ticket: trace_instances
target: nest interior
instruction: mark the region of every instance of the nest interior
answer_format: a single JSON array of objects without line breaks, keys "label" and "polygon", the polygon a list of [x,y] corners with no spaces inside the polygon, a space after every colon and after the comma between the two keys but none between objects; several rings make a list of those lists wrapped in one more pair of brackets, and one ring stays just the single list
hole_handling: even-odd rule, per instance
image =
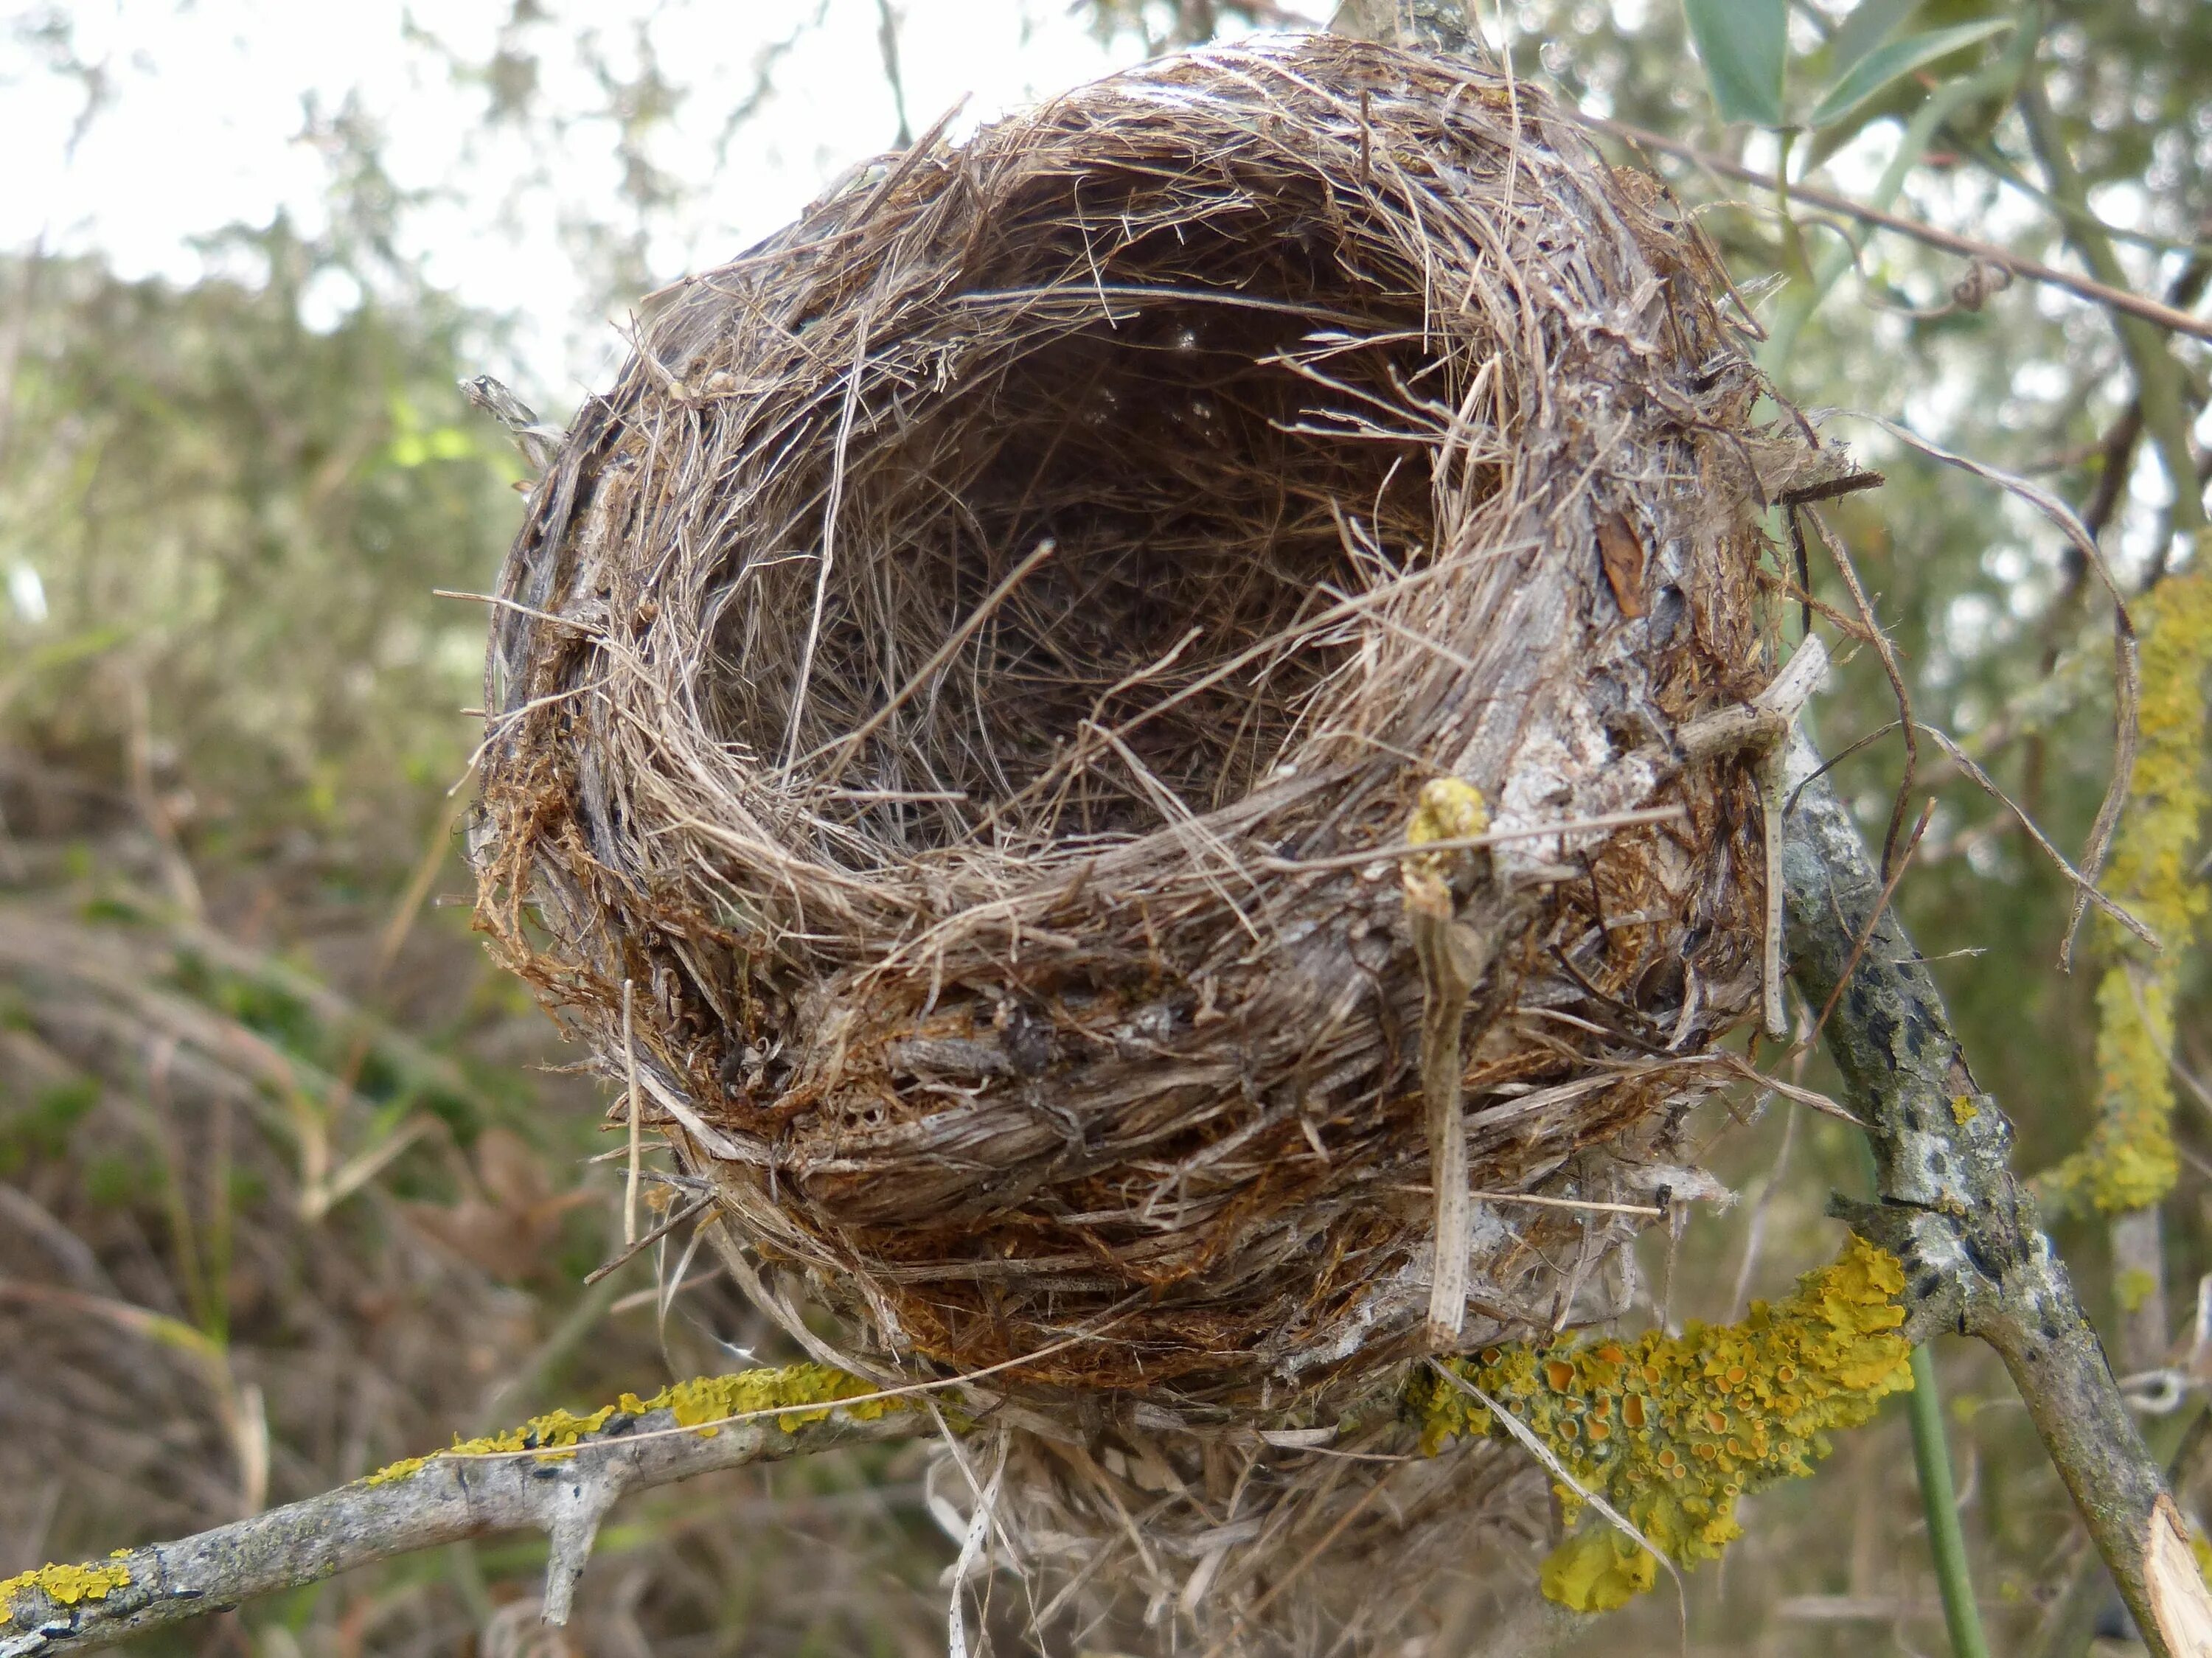
[{"label": "nest interior", "polygon": [[[1372,1376],[1414,1350],[1434,1272],[1430,1162],[1416,1051],[1425,1005],[1395,852],[1425,782],[1462,779],[1514,839],[1450,855],[1451,892],[1492,958],[1462,1033],[1471,1180],[1478,1192],[1607,1203],[1650,1190],[1685,1109],[1729,1074],[1715,1046],[1758,1005],[1763,897],[1757,789],[1738,758],[1687,763],[1674,740],[1686,720],[1750,700],[1771,677],[1755,514],[1803,444],[1750,425],[1760,381],[1713,294],[1717,270],[1655,185],[1609,170],[1536,91],[1486,69],[1320,35],[1164,59],[951,143],[939,134],[861,172],[742,258],[655,296],[618,384],[582,410],[503,570],[492,647],[483,810],[472,833],[483,926],[617,1081],[630,1078],[743,1241],[747,1271],[796,1275],[853,1320],[855,1362],[894,1356],[1203,1413]],[[1624,1215],[1490,1199],[1475,1207],[1466,1337],[1473,1344],[1601,1313]],[[1661,805],[1672,822],[1542,831]]]}]

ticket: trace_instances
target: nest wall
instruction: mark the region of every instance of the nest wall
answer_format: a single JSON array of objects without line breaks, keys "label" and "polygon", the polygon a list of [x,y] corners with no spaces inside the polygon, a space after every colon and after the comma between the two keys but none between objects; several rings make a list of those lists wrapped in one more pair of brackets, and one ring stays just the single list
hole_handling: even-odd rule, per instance
[{"label": "nest wall", "polygon": [[[1758,791],[1740,758],[1687,762],[1674,738],[1686,720],[1749,701],[1772,677],[1757,514],[1805,442],[1751,424],[1760,387],[1701,240],[1650,180],[1609,170],[1538,92],[1487,69],[1320,35],[1176,57],[1084,88],[955,143],[937,134],[859,173],[763,245],[653,298],[617,386],[587,402],[532,501],[498,589],[475,859],[494,944],[668,1133],[772,1305],[798,1288],[846,1314],[845,1363],[983,1369],[1038,1399],[1116,1395],[1174,1424],[1368,1386],[1417,1350],[1435,1261],[1418,1045],[1424,1002],[1395,853],[1424,784],[1462,779],[1514,839],[1451,854],[1452,892],[1494,957],[1462,1033],[1471,1179],[1479,1192],[1614,1203],[1663,1184],[1682,1112],[1732,1073],[1717,1045],[1759,1005],[1763,903]],[[1637,1223],[1616,1212],[1481,1201],[1470,1247],[1469,1345],[1619,1311],[1626,1286],[1604,1267]],[[1622,829],[1540,830],[1656,805],[1680,817]]]}]

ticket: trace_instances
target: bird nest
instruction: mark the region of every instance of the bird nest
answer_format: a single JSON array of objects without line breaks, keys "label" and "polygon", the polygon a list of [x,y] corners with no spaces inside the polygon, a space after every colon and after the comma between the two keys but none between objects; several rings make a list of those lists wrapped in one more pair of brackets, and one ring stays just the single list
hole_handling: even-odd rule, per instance
[{"label": "bird nest", "polygon": [[[1472,1345],[1602,1314],[1622,1286],[1605,1268],[1671,1181],[1681,1114],[1740,1066],[1716,1047],[1759,1005],[1765,891],[1759,792],[1743,756],[1686,751],[1684,726],[1749,702],[1773,677],[1757,514],[1810,440],[1751,426],[1761,382],[1714,295],[1718,269],[1656,182],[1607,167],[1540,92],[1486,68],[1322,36],[1164,59],[950,143],[939,132],[859,173],[752,252],[654,297],[616,387],[586,403],[532,501],[496,595],[476,859],[481,924],[714,1195],[738,1267],[805,1340],[860,1367],[982,1371],[1034,1400],[1115,1394],[1158,1423],[1218,1418],[1364,1385],[1441,1340]],[[825,1339],[790,1312],[795,1288],[847,1315],[846,1336]]]}]

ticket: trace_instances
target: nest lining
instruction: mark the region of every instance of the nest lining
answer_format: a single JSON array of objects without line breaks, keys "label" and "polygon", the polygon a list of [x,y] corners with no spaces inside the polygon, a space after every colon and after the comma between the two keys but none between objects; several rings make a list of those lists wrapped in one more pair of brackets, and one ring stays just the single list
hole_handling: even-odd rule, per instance
[{"label": "nest lining", "polygon": [[[1690,718],[1750,700],[1771,674],[1759,592],[1760,469],[1796,464],[1794,444],[1749,426],[1759,377],[1710,297],[1715,268],[1653,186],[1609,172],[1536,93],[1478,66],[1316,36],[1165,59],[951,143],[937,135],[860,174],[745,257],[659,295],[618,384],[581,411],[502,572],[476,859],[495,944],[620,1078],[633,1070],[686,1163],[711,1179],[747,1257],[852,1316],[851,1362],[921,1358],[1032,1389],[1112,1390],[1172,1422],[1366,1384],[1415,1351],[1434,1263],[1416,1040],[1423,997],[1391,856],[1424,782],[1470,781],[1506,830],[1674,805],[1673,823],[1534,835],[1458,858],[1453,889],[1495,951],[1462,1035],[1472,1180],[1478,1191],[1619,1199],[1674,1148],[1680,1114],[1728,1074],[1714,1048],[1758,1003],[1761,902],[1757,793],[1736,760],[1682,764],[1672,734]],[[1472,1345],[1589,1315],[1620,1216],[1478,1206],[1466,1337]]]}]

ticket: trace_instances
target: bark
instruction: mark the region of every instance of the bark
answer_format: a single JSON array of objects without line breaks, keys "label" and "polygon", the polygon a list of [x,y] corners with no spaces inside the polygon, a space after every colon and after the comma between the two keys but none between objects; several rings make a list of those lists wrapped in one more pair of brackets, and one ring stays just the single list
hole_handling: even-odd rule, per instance
[{"label": "bark", "polygon": [[[808,1454],[841,1445],[908,1437],[928,1426],[927,1416],[897,1408],[869,1421],[837,1409],[824,1420],[800,1422],[787,1415],[679,1430],[668,1410],[623,1419],[559,1452],[440,1455],[396,1478],[362,1481],[183,1540],[129,1550],[85,1568],[36,1574],[54,1587],[14,1587],[6,1591],[10,1616],[0,1620],[0,1658],[37,1658],[100,1649],[126,1638],[392,1557],[497,1531],[542,1529],[551,1540],[544,1605],[547,1621],[562,1622],[601,1519],[623,1494],[728,1467]],[[85,1580],[119,1567],[129,1581],[88,1593]]]},{"label": "bark", "polygon": [[[2033,1198],[2008,1167],[2013,1131],[2001,1108],[1975,1082],[1933,978],[1892,913],[1876,911],[1883,886],[1853,820],[1824,780],[1804,784],[1786,823],[1784,856],[1790,970],[1813,1006],[1825,1006],[1848,968],[1850,976],[1823,1034],[1852,1107],[1867,1123],[1878,1175],[1875,1203],[1837,1199],[1832,1208],[1863,1236],[1893,1252],[1907,1268],[1908,1335],[1917,1342],[1943,1329],[1982,1339],[1999,1352],[2092,1538],[2154,1653],[2201,1654],[2172,1597],[2188,1589],[2161,1580],[2156,1609],[2146,1569],[2166,1561],[2161,1503],[2172,1509],[2160,1469],[2147,1453],[2062,1262],[2042,1232]],[[1817,761],[1801,739],[1792,756],[1792,783],[1811,774]]]}]

